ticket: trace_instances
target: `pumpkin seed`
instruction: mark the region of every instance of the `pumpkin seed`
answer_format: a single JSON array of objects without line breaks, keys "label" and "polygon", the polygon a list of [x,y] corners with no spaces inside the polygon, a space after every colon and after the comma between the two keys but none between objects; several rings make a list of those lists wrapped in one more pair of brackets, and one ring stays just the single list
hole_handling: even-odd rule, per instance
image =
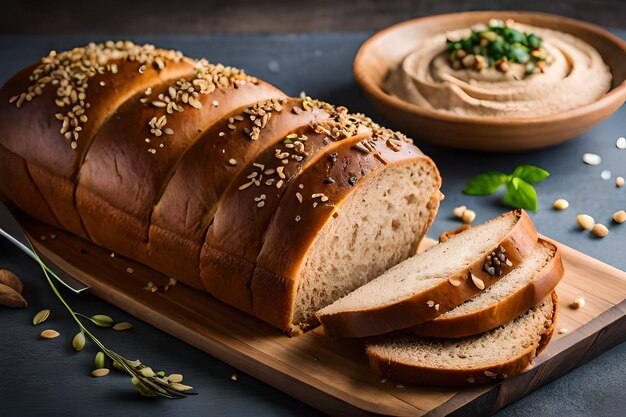
[{"label": "pumpkin seed", "polygon": [[114,322],[112,318],[106,315],[98,314],[100,315],[95,315],[89,318],[95,324],[101,327],[112,327]]},{"label": "pumpkin seed", "polygon": [[108,375],[110,371],[108,368],[100,368],[93,370],[91,374],[95,377],[102,377]]},{"label": "pumpkin seed", "polygon": [[61,335],[60,334],[58,331],[52,329],[48,329],[41,332],[40,336],[45,339],[52,339],[57,337]]},{"label": "pumpkin seed", "polygon": [[82,351],[84,348],[86,341],[85,336],[83,331],[82,330],[74,336],[72,343],[73,348],[78,352]]},{"label": "pumpkin seed", "polygon": [[100,369],[105,367],[105,356],[103,352],[101,351],[99,351],[96,355],[94,360],[94,364],[96,369]]},{"label": "pumpkin seed", "polygon": [[609,233],[609,229],[605,226],[602,224],[598,223],[594,225],[592,229],[592,233],[596,235],[597,237],[602,238],[606,237]]},{"label": "pumpkin seed", "polygon": [[165,376],[165,372],[163,371],[159,371],[154,374],[159,377],[163,377]]},{"label": "pumpkin seed", "polygon": [[168,376],[168,381],[171,383],[178,383],[182,382],[183,378],[183,375],[179,374],[172,374]]},{"label": "pumpkin seed", "polygon": [[113,327],[113,329],[117,331],[121,331],[128,330],[133,328],[133,326],[131,323],[127,322],[119,322],[121,323],[116,323]]},{"label": "pumpkin seed", "polygon": [[139,373],[145,377],[151,377],[155,376],[155,372],[149,367],[145,367],[140,370],[139,369]]},{"label": "pumpkin seed", "polygon": [[50,310],[49,309],[45,309],[40,311],[33,317],[32,323],[33,321],[33,325],[38,325],[46,321],[50,314]]},{"label": "pumpkin seed", "polygon": [[595,220],[590,216],[585,214],[581,214],[577,216],[577,221],[581,229],[586,230],[590,230],[594,227],[595,223]]},{"label": "pumpkin seed", "polygon": [[585,153],[583,156],[583,162],[589,165],[599,165],[601,162],[601,158],[599,155],[591,153]]}]

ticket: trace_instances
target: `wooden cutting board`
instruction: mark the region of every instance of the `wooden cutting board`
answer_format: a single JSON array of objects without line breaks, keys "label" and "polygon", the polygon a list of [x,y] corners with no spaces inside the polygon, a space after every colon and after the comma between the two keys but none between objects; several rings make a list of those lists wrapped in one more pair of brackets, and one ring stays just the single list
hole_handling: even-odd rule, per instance
[{"label": "wooden cutting board", "polygon": [[[300,337],[288,338],[268,325],[217,301],[205,293],[180,285],[163,292],[152,293],[143,288],[151,281],[162,287],[167,281],[166,277],[150,269],[120,257],[111,257],[111,253],[82,239],[36,222],[27,221],[23,224],[39,250],[68,272],[90,285],[94,294],[152,325],[324,412],[335,415],[384,415],[417,416],[463,415],[474,416],[491,414],[626,339],[626,273],[558,243],[565,265],[566,275],[557,288],[560,306],[554,337],[545,352],[534,361],[533,366],[517,377],[483,386],[460,389],[429,387],[397,387],[390,382],[381,382],[369,369],[362,344],[353,340],[329,340],[320,328]],[[585,297],[586,305],[576,311],[567,306],[579,295]],[[57,235],[55,240],[40,240],[40,236]],[[435,242],[427,239],[423,246],[430,246]]]}]

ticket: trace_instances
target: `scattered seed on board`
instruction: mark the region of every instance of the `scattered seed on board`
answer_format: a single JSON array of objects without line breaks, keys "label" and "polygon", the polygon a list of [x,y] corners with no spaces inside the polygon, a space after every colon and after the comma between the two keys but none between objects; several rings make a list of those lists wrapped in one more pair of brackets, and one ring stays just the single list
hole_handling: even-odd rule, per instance
[{"label": "scattered seed on board", "polygon": [[33,317],[32,323],[33,321],[33,325],[38,325],[46,321],[50,314],[50,310],[49,309],[45,309],[40,311]]},{"label": "scattered seed on board", "polygon": [[119,331],[123,331],[128,330],[133,328],[133,327],[132,323],[126,322],[119,322],[121,323],[116,323],[113,327],[114,330]]},{"label": "scattered seed on board", "polygon": [[398,383],[397,385],[396,383],[396,388],[400,389],[404,388],[404,385],[402,383]]},{"label": "scattered seed on board", "polygon": [[108,368],[100,368],[92,371],[92,376],[97,377],[102,377],[108,375],[110,371]]},{"label": "scattered seed on board", "polygon": [[41,332],[40,337],[44,339],[52,339],[57,337],[61,335],[60,334],[58,331],[52,329],[48,329]]},{"label": "scattered seed on board", "polygon": [[562,328],[557,332],[560,334],[566,334],[568,331],[568,329],[566,328]]},{"label": "scattered seed on board", "polygon": [[599,155],[592,153],[585,153],[582,158],[583,162],[589,165],[599,165],[601,162],[601,158]]},{"label": "scattered seed on board", "polygon": [[621,187],[624,185],[625,181],[624,177],[619,176],[617,177],[616,178],[615,183],[616,187],[620,188]]},{"label": "scattered seed on board", "polygon": [[453,213],[454,217],[459,218],[459,219],[462,218],[463,214],[467,209],[467,206],[463,205],[461,206],[456,207],[453,209]]},{"label": "scattered seed on board", "polygon": [[566,200],[561,198],[554,201],[553,205],[554,209],[559,210],[564,210],[568,208],[569,206],[569,202]]},{"label": "scattered seed on board", "polygon": [[427,306],[430,308],[434,306],[435,305],[434,301],[430,300],[427,301]]},{"label": "scattered seed on board", "polygon": [[237,373],[233,373],[230,378],[232,381],[236,381],[238,380],[238,376]]},{"label": "scattered seed on board", "polygon": [[496,378],[498,374],[488,370],[484,371],[484,374],[488,377],[492,378]]},{"label": "scattered seed on board", "polygon": [[592,231],[597,237],[602,238],[606,237],[609,233],[609,231],[607,227],[602,224],[598,223],[593,226]]},{"label": "scattered seed on board", "polygon": [[608,170],[603,170],[600,175],[603,180],[607,180],[611,178],[611,172]]},{"label": "scattered seed on board", "polygon": [[126,269],[127,273],[131,273],[130,274],[134,273],[134,269],[129,267]]},{"label": "scattered seed on board", "polygon": [[584,298],[580,296],[574,299],[570,305],[570,308],[574,309],[578,309],[584,306],[586,302]]},{"label": "scattered seed on board", "polygon": [[468,224],[472,223],[475,219],[476,218],[476,214],[473,210],[467,209],[463,212],[462,217],[462,219],[463,223]]},{"label": "scattered seed on board", "polygon": [[621,137],[617,139],[616,143],[616,147],[623,150],[626,149],[626,139],[625,137]]},{"label": "scattered seed on board", "polygon": [[582,230],[590,230],[594,227],[595,223],[595,220],[591,216],[584,214],[579,214],[577,217],[577,221]]},{"label": "scattered seed on board", "polygon": [[616,223],[621,224],[625,222],[626,220],[626,211],[622,210],[618,211],[613,214],[613,219]]}]

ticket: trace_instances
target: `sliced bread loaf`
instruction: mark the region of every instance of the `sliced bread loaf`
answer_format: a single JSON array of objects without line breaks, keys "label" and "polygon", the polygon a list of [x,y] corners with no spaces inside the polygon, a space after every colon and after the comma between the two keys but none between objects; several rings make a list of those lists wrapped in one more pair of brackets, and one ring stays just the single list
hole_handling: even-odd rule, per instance
[{"label": "sliced bread loaf", "polygon": [[380,276],[319,311],[316,316],[324,326],[327,334],[332,337],[360,337],[377,335],[414,326],[429,321],[461,304],[491,285],[514,268],[531,252],[538,238],[536,230],[526,212],[520,209],[502,215],[485,223],[458,234],[426,251],[406,260],[385,272]]},{"label": "sliced bread loaf", "polygon": [[458,338],[482,333],[500,326],[513,320],[527,310],[541,302],[555,287],[563,276],[564,272],[563,265],[560,254],[554,244],[540,239],[531,253],[524,261],[496,283],[471,299],[452,310],[441,315],[433,320],[409,329],[413,333],[424,336],[447,338]]},{"label": "sliced bread loaf", "polygon": [[546,298],[541,304],[527,311],[510,323],[480,335],[454,340],[446,339],[424,338],[415,335],[405,334],[390,336],[381,341],[367,345],[366,352],[372,369],[379,375],[397,382],[424,385],[453,386],[462,386],[474,383],[484,383],[513,376],[522,372],[545,347],[553,334],[557,304],[557,295],[553,292],[551,296]]}]

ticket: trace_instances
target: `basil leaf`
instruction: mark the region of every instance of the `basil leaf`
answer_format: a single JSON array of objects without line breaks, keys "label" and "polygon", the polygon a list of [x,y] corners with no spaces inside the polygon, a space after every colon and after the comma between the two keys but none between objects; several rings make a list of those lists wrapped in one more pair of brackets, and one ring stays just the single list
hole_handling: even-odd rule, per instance
[{"label": "basil leaf", "polygon": [[503,197],[502,202],[507,205],[514,208],[523,208],[532,211],[536,213],[538,206],[536,189],[529,183],[518,177],[514,177],[507,185],[506,191]]},{"label": "basil leaf", "polygon": [[538,183],[542,181],[547,178],[550,174],[545,170],[536,166],[532,165],[519,165],[515,170],[512,175],[514,177],[518,177],[529,183]]},{"label": "basil leaf", "polygon": [[487,195],[492,194],[497,191],[500,187],[506,183],[509,178],[508,175],[498,172],[487,172],[478,175],[471,179],[462,192],[468,195]]}]

